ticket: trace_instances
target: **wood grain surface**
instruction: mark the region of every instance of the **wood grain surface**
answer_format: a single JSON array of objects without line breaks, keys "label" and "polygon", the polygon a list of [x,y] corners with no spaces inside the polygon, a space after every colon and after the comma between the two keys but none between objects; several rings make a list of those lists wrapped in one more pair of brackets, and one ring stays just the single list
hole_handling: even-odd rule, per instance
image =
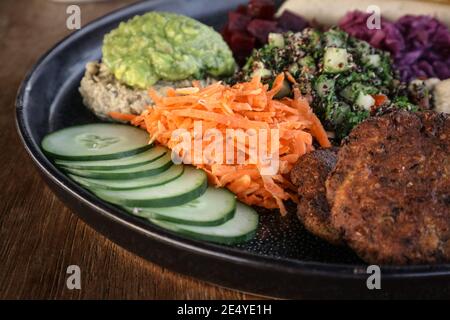
[{"label": "wood grain surface", "polygon": [[[90,228],[65,207],[46,186],[25,151],[16,132],[14,121],[14,99],[21,80],[37,59],[56,42],[72,32],[66,28],[66,4],[52,2],[48,0],[0,0],[0,145],[2,149],[0,155],[0,299],[246,299],[252,296],[220,288],[174,273],[142,259],[119,247]],[[80,4],[82,25],[117,8],[133,2],[129,0]],[[67,267],[73,264],[81,267],[81,290],[66,289]]]}]

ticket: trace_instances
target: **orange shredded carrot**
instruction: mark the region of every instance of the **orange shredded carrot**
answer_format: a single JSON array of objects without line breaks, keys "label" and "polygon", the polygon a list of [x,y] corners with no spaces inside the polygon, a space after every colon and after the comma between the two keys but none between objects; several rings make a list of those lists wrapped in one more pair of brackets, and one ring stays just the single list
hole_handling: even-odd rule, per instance
[{"label": "orange shredded carrot", "polygon": [[171,87],[170,87],[168,88],[167,88],[166,92],[166,96],[170,97],[174,97],[178,94],[177,93],[176,89],[175,89]]},{"label": "orange shredded carrot", "polygon": [[199,92],[199,88],[194,86],[193,87],[183,88],[174,89],[177,94],[185,95],[194,94],[198,92]]},{"label": "orange shredded carrot", "polygon": [[286,77],[290,83],[291,82],[293,84],[297,84],[297,82],[290,72],[286,71],[286,73],[285,71]]},{"label": "orange shredded carrot", "polygon": [[281,73],[275,79],[273,83],[272,88],[267,94],[270,98],[273,98],[282,88],[284,80],[284,75],[285,74]]},{"label": "orange shredded carrot", "polygon": [[251,182],[251,177],[248,175],[243,175],[237,179],[229,184],[228,187],[233,193],[238,194],[246,191],[250,186],[252,181]]},{"label": "orange shredded carrot", "polygon": [[109,112],[108,115],[113,118],[117,120],[124,121],[131,121],[137,116],[135,115],[129,114],[125,114],[112,111],[114,112]]},{"label": "orange shredded carrot", "polygon": [[326,148],[331,147],[331,143],[330,143],[326,132],[317,116],[313,112],[311,108],[305,98],[301,97],[301,94],[298,88],[294,88],[294,98],[292,101],[293,106],[296,106],[302,115],[308,118],[313,124],[311,128],[311,131],[314,137],[317,139],[321,146]]},{"label": "orange shredded carrot", "polygon": [[[154,89],[149,89],[149,95],[155,103],[139,116],[110,113],[113,118],[128,121],[134,125],[145,129],[150,133],[151,141],[156,141],[172,149],[177,146],[182,138],[171,135],[176,130],[182,128],[190,134],[191,149],[181,155],[186,163],[191,163],[207,173],[209,182],[219,187],[226,187],[236,194],[238,199],[250,205],[257,205],[272,209],[278,208],[283,215],[287,212],[283,202],[289,199],[296,201],[296,190],[289,181],[287,175],[299,157],[313,150],[313,139],[317,140],[322,147],[329,147],[330,143],[322,125],[298,89],[294,89],[294,98],[273,99],[281,89],[286,75],[282,73],[276,77],[271,89],[261,82],[261,78],[257,76],[250,81],[230,86],[217,82],[209,86],[202,88],[199,82],[195,82],[191,88],[169,90],[169,96],[161,96]],[[258,142],[258,148],[264,147],[269,158],[275,155],[279,158],[279,171],[269,176],[264,170],[266,163],[258,158],[249,142],[253,136]],[[222,138],[212,138],[199,140],[202,156],[195,156],[194,146],[198,138],[195,123],[200,120],[202,125],[202,134],[211,129],[218,131]],[[241,141],[235,136],[231,139],[226,138],[227,129],[247,131],[256,130]],[[210,153],[210,141],[222,144],[223,148]],[[269,135],[262,139],[258,133],[260,129],[269,129]],[[272,141],[271,129],[278,129],[278,140]],[[227,148],[231,149],[232,161],[228,159]],[[288,80],[292,82],[291,75],[286,73]],[[239,156],[243,162],[238,162]]]}]

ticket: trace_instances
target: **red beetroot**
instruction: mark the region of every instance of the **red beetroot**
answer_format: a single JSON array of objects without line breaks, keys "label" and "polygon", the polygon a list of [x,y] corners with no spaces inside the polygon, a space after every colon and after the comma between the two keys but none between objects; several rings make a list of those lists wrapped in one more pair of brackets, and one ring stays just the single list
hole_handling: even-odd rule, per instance
[{"label": "red beetroot", "polygon": [[231,32],[228,27],[228,24],[224,26],[221,32],[223,38],[227,44],[230,44],[231,40],[232,33]]},{"label": "red beetroot", "polygon": [[246,32],[234,32],[231,37],[229,45],[235,56],[235,58],[239,64],[244,64],[246,57],[250,55],[252,51],[255,46],[255,38],[250,35]]},{"label": "red beetroot", "polygon": [[246,15],[248,15],[247,5],[240,5],[236,8],[235,12],[240,13]]},{"label": "red beetroot", "polygon": [[229,12],[228,15],[228,22],[227,26],[229,31],[245,31],[248,25],[251,21],[251,17],[245,15],[237,12]]},{"label": "red beetroot", "polygon": [[308,22],[301,17],[291,12],[285,11],[280,18],[275,19],[276,8],[272,0],[250,0],[248,5],[240,5],[233,11],[229,12],[228,17],[228,21],[222,31],[223,37],[230,47],[238,63],[243,64],[247,56],[251,54],[252,50],[261,46],[267,43],[269,33],[274,32],[294,31],[295,32],[301,31],[308,26]]},{"label": "red beetroot", "polygon": [[307,20],[306,20],[302,17],[286,9],[278,19],[278,26],[284,31],[288,31],[299,32],[309,26],[309,24]]},{"label": "red beetroot", "polygon": [[247,31],[252,35],[262,44],[268,43],[267,42],[269,33],[274,32],[280,31],[278,27],[276,26],[278,25],[276,21],[272,21],[257,19],[255,19],[250,22],[247,27]]},{"label": "red beetroot", "polygon": [[248,11],[251,17],[258,19],[271,20],[274,18],[274,17],[276,10],[274,3],[270,0],[250,0],[248,7]]}]

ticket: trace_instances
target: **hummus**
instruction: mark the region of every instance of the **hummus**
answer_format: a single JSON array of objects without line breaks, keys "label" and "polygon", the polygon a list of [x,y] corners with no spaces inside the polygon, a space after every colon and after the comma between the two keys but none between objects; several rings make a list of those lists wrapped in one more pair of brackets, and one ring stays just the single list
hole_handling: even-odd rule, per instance
[{"label": "hummus", "polygon": [[[94,61],[87,64],[85,74],[81,81],[79,90],[83,99],[83,103],[102,120],[112,120],[108,115],[109,112],[117,112],[129,114],[141,114],[152,102],[148,95],[146,90],[132,88],[119,82],[103,63]],[[184,80],[173,82],[160,81],[152,87],[162,95],[166,94],[167,88],[172,87],[178,88],[183,87],[188,87],[192,85],[191,80]],[[206,85],[212,83],[212,79],[201,80],[202,85]]]}]

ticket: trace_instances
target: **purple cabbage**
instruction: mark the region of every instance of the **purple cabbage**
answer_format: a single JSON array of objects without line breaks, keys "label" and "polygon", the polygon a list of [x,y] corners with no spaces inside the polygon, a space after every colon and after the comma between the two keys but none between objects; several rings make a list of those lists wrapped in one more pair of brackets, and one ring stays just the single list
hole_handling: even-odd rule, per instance
[{"label": "purple cabbage", "polygon": [[352,36],[368,42],[373,46],[380,49],[391,52],[395,56],[405,49],[404,39],[402,35],[393,23],[385,19],[381,18],[381,29],[368,29],[366,24],[370,14],[359,11],[351,11],[339,23],[340,28],[347,32]]},{"label": "purple cabbage", "polygon": [[433,17],[408,15],[404,16],[394,23],[384,19],[381,20],[381,29],[377,30],[371,30],[367,28],[366,22],[370,14],[359,11],[351,11],[340,22],[339,26],[345,31],[356,38],[367,41],[374,47],[390,52],[393,57],[395,66],[399,72],[400,76],[403,81],[409,81],[416,78],[426,78],[437,77],[441,79],[445,79],[450,78],[450,31],[446,26]]}]

